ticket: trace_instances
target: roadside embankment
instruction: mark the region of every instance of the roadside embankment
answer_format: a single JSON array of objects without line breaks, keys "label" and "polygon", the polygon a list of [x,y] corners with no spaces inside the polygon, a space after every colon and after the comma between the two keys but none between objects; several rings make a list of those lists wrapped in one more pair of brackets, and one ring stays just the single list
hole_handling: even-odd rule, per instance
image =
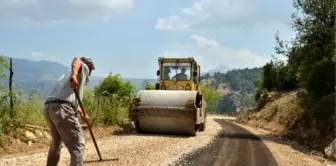
[{"label": "roadside embankment", "polygon": [[[241,112],[237,118],[237,122],[249,125],[269,131],[275,135],[294,142],[306,148],[310,149],[309,152],[316,155],[325,156],[325,148],[332,142],[335,137],[335,112],[334,107],[335,102],[333,100],[335,95],[328,96],[315,105],[312,111],[302,107],[302,104],[299,99],[298,91],[291,91],[293,92],[279,93],[267,93],[265,97],[264,96],[266,102],[258,109]],[[335,150],[332,155],[329,156],[335,155]]]}]

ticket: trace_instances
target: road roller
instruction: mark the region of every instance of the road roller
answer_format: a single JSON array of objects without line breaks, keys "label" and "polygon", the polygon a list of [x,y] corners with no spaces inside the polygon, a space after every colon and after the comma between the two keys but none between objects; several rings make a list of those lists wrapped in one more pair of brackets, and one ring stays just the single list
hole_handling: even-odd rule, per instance
[{"label": "road roller", "polygon": [[155,85],[155,89],[145,89],[138,92],[130,105],[129,116],[130,121],[134,122],[136,130],[140,133],[163,134],[167,134],[196,136],[198,132],[204,131],[206,126],[206,115],[207,117],[206,104],[200,90],[200,66],[193,57],[179,58],[170,58],[158,57],[159,70],[157,70],[158,81]]}]

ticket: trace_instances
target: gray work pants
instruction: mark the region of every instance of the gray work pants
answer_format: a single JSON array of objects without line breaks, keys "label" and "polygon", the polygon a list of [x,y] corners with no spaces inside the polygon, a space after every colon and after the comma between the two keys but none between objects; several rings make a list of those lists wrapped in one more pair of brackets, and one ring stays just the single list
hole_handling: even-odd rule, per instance
[{"label": "gray work pants", "polygon": [[82,166],[83,164],[85,145],[82,129],[78,119],[73,109],[70,104],[52,103],[45,105],[44,110],[44,115],[47,122],[49,126],[52,140],[49,150],[47,160],[47,166],[57,166],[60,159],[61,144],[62,140],[69,152],[71,157],[70,162],[70,166]]}]

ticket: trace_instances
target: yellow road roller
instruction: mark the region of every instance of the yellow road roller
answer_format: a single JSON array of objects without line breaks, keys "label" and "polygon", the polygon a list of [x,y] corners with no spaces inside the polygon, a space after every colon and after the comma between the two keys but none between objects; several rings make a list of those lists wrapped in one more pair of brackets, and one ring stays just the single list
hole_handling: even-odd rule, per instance
[{"label": "yellow road roller", "polygon": [[200,90],[200,67],[193,57],[179,58],[170,58],[158,57],[159,70],[157,71],[158,83],[155,84],[155,89],[140,90],[137,94],[130,106],[129,115],[130,120],[133,121],[136,129],[140,133],[165,134],[183,135],[196,136],[198,131],[204,131],[206,124],[206,117],[207,113],[206,108],[206,104]]}]

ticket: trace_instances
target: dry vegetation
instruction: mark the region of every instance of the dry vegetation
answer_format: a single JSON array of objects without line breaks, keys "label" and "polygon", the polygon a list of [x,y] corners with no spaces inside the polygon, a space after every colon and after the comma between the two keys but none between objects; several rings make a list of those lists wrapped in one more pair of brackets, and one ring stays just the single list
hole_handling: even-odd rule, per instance
[{"label": "dry vegetation", "polygon": [[250,124],[254,126],[263,128],[273,132],[277,134],[282,134],[290,128],[291,128],[296,121],[301,117],[303,112],[298,104],[297,99],[297,92],[296,91],[292,92],[275,95],[273,92],[269,96],[270,102],[268,103],[259,111],[244,112],[237,117],[240,122],[245,122]]}]

